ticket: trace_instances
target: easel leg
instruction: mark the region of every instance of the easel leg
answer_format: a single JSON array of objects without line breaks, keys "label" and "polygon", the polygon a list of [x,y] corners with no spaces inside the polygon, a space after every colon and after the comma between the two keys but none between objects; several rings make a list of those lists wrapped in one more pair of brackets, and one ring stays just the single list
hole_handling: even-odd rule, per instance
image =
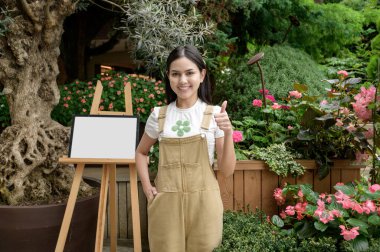
[{"label": "easel leg", "polygon": [[137,178],[137,174],[135,164],[131,164],[129,165],[130,173],[130,178],[131,194],[132,216],[133,231],[134,251],[136,252],[140,252],[142,251],[141,244],[141,236],[140,225],[139,206],[138,193]]},{"label": "easel leg", "polygon": [[82,177],[85,164],[77,164],[73,181],[70,193],[65,212],[63,220],[58,239],[56,247],[55,252],[62,252],[64,249],[65,244],[72,217],[79,189],[80,184]]},{"label": "easel leg", "polygon": [[95,252],[101,252],[103,249],[104,229],[105,223],[105,217],[107,201],[108,186],[109,178],[109,170],[107,165],[103,165],[103,171],[101,180],[101,184],[99,202],[98,219],[97,224],[96,241],[95,248]]},{"label": "easel leg", "polygon": [[109,202],[110,226],[110,251],[112,252],[116,252],[117,248],[117,212],[116,203],[117,205],[116,199],[117,201],[116,194],[116,164],[109,164],[108,166],[108,170],[110,174],[110,181]]}]

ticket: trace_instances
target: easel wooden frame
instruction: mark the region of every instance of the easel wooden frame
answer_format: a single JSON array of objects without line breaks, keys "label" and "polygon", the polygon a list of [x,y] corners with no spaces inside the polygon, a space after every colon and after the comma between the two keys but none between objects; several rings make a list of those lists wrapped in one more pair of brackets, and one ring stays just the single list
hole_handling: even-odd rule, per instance
[{"label": "easel wooden frame", "polygon": [[[141,240],[140,221],[138,195],[137,177],[137,173],[134,159],[82,158],[75,158],[63,157],[59,159],[59,163],[76,164],[76,169],[70,193],[65,212],[56,247],[55,252],[63,252],[73,212],[84,170],[85,164],[103,164],[100,193],[97,226],[95,252],[101,252],[103,248],[104,230],[108,188],[109,186],[109,203],[110,225],[110,252],[116,252],[117,248],[117,224],[116,189],[116,164],[129,164],[130,176],[131,198],[134,252],[141,252]],[[128,82],[124,90],[125,102],[125,112],[105,111],[99,111],[99,106],[103,87],[100,81],[98,81],[96,87],[90,114],[93,115],[133,115],[132,106],[131,86]]]}]

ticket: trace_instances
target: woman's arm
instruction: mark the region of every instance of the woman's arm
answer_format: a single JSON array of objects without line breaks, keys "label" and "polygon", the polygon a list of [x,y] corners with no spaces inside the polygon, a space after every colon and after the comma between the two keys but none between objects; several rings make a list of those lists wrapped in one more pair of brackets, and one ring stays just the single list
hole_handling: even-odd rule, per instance
[{"label": "woman's arm", "polygon": [[232,175],[234,171],[236,163],[236,159],[233,140],[232,136],[233,132],[233,128],[227,113],[225,110],[227,105],[227,101],[224,101],[221,107],[221,111],[222,112],[215,114],[215,120],[219,128],[224,131],[224,137],[216,138],[216,142],[217,162],[218,168],[222,173],[226,177]]},{"label": "woman's arm", "polygon": [[152,200],[157,193],[157,192],[156,188],[151,185],[149,176],[148,167],[148,154],[150,150],[150,148],[154,145],[157,140],[155,139],[150,138],[146,133],[144,133],[136,150],[135,157],[136,163],[136,167],[142,184],[143,190],[148,200]]}]

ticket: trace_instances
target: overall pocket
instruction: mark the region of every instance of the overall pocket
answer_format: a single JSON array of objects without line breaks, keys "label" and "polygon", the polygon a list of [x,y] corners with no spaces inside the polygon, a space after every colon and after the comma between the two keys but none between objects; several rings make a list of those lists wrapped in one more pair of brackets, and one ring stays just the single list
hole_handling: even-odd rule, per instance
[{"label": "overall pocket", "polygon": [[181,168],[180,163],[173,163],[171,164],[165,165],[161,165],[158,167],[158,171],[157,176],[155,180],[155,184],[158,191],[161,192],[177,192],[182,191],[181,170]]},{"label": "overall pocket", "polygon": [[198,163],[185,163],[184,166],[186,184],[186,188],[188,192],[200,191],[205,189],[204,176],[204,170],[202,166]]}]

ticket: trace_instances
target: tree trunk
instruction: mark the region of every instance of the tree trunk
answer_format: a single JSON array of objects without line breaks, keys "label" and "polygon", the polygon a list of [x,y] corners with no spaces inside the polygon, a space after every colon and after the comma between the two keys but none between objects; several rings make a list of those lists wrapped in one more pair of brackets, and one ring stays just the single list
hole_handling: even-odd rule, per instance
[{"label": "tree trunk", "polygon": [[[69,129],[52,120],[50,116],[52,109],[58,104],[60,96],[56,81],[59,72],[58,68],[57,59],[60,53],[59,46],[63,31],[63,20],[75,10],[75,3],[71,0],[42,0],[37,1],[17,0],[0,0],[0,6],[4,6],[9,10],[13,20],[9,25],[5,37],[0,37],[0,82],[4,87],[10,111],[12,125],[4,130],[0,136],[0,201],[17,206],[25,201],[48,201],[52,197],[60,195],[67,195],[70,190],[73,171],[71,166],[59,164],[57,159],[67,152]],[[87,190],[87,186],[83,184],[82,189]]]}]

